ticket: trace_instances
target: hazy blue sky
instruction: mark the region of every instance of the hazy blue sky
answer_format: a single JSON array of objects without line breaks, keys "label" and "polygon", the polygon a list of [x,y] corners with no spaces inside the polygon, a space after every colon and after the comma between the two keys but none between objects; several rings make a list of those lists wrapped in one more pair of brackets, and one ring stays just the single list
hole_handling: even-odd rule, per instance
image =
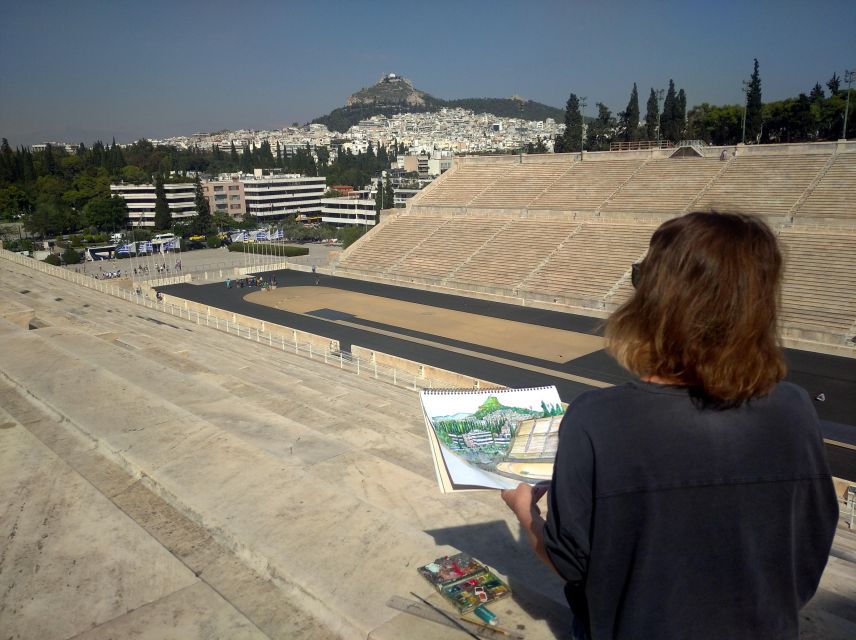
[{"label": "hazy blue sky", "polygon": [[527,1],[333,2],[103,0],[0,0],[0,134],[16,144],[46,141],[131,140],[226,128],[269,128],[309,120],[343,104],[350,94],[375,82],[383,73],[396,72],[411,79],[416,87],[441,98],[520,95],[561,108],[571,91],[588,98],[588,113],[595,113],[594,103],[601,100],[615,112],[625,108],[633,81],[638,83],[642,112],[650,87],[665,87],[670,77],[688,93],[688,104],[742,102],[741,81],[750,75],[754,56],[759,59],[765,101],[795,95],[856,64],[856,4],[855,0],[624,2]]}]

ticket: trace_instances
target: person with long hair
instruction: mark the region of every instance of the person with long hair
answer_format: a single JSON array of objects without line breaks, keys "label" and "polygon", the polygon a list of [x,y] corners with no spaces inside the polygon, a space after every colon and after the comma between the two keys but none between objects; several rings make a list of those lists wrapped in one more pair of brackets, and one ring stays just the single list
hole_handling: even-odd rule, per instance
[{"label": "person with long hair", "polygon": [[[501,492],[537,555],[564,579],[575,638],[716,639],[797,638],[799,611],[815,593],[831,547],[838,516],[837,500],[826,460],[817,414],[805,390],[783,381],[787,369],[777,333],[782,259],[775,235],[760,218],[741,214],[693,213],[665,221],[652,236],[646,258],[632,269],[635,294],[606,321],[607,350],[638,379],[622,385],[586,392],[572,401],[563,419],[553,477],[549,487],[523,485]],[[548,517],[542,516],[537,502],[548,494]]]}]

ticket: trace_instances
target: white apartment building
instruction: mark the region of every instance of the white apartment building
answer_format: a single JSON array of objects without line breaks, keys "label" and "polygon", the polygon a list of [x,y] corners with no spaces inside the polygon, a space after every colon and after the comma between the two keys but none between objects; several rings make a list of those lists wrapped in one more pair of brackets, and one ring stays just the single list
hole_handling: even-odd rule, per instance
[{"label": "white apartment building", "polygon": [[306,177],[299,174],[285,174],[270,170],[256,169],[252,176],[242,175],[240,180],[243,185],[243,191],[246,213],[264,220],[293,215],[300,221],[315,221],[322,216],[322,197],[326,190],[326,177]]},{"label": "white apartment building", "polygon": [[355,192],[357,197],[324,198],[323,203],[321,221],[326,224],[332,224],[338,226],[356,225],[369,227],[375,225],[375,202],[369,191]]},{"label": "white apartment building", "polygon": [[[155,207],[155,186],[151,184],[128,184],[123,183],[110,186],[111,195],[121,196],[125,201],[128,207],[129,221],[132,226],[154,227]],[[196,215],[195,200],[195,187],[193,183],[164,184],[166,195],[173,221],[184,221]]]}]

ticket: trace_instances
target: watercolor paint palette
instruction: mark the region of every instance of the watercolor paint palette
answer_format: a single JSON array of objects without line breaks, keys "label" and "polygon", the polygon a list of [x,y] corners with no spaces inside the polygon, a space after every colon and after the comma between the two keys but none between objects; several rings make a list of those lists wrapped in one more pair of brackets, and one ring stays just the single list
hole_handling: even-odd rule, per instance
[{"label": "watercolor paint palette", "polygon": [[466,613],[481,605],[487,604],[511,594],[511,589],[486,566],[463,552],[452,556],[446,556],[424,566],[418,568],[419,573],[424,577],[448,600],[462,613]]}]

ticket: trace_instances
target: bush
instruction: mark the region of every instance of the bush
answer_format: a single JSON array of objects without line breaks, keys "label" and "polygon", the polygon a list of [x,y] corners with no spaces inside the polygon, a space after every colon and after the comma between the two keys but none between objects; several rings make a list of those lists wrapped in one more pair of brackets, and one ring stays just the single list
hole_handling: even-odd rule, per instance
[{"label": "bush", "polygon": [[218,248],[222,245],[222,241],[219,236],[215,235],[207,236],[205,241],[208,248]]},{"label": "bush", "polygon": [[50,254],[42,261],[49,264],[54,266],[58,266],[62,263],[60,257],[54,254]]},{"label": "bush", "polygon": [[309,253],[309,249],[305,247],[298,247],[287,245],[279,245],[264,243],[252,243],[234,242],[227,247],[230,252],[244,252],[278,256],[291,257],[307,255]]},{"label": "bush", "polygon": [[79,235],[74,235],[70,236],[70,241],[72,246],[75,247],[81,247],[83,242],[83,236],[78,234]]},{"label": "bush", "polygon": [[16,252],[23,251],[33,251],[34,247],[33,241],[27,238],[22,239],[12,239],[4,242],[4,248],[10,251]]}]

